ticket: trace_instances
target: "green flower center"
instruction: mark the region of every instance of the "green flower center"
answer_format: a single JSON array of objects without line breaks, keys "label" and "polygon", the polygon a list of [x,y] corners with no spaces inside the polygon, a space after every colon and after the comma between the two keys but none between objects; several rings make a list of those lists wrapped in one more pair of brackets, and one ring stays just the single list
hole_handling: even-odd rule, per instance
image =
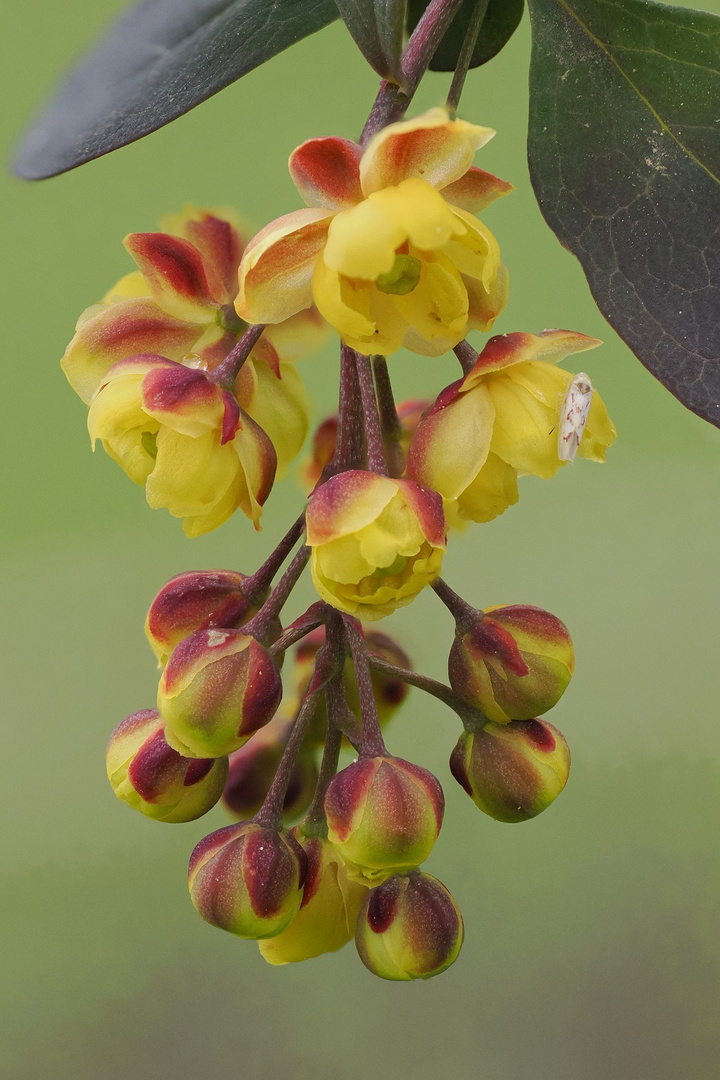
[{"label": "green flower center", "polygon": [[418,283],[421,271],[421,261],[407,254],[397,254],[392,269],[376,278],[376,286],[382,291],[388,294],[405,295],[413,291]]},{"label": "green flower center", "polygon": [[374,576],[392,576],[401,573],[408,561],[408,557],[398,554],[391,564],[386,567],[377,568],[374,572]]},{"label": "green flower center", "polygon": [[153,459],[157,459],[157,433],[147,431],[143,431],[141,435],[141,444],[146,453]]}]

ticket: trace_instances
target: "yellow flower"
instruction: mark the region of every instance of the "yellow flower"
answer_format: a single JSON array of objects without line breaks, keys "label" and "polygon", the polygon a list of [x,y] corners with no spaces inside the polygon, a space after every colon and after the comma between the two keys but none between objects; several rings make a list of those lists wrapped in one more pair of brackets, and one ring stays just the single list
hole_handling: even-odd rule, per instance
[{"label": "yellow flower", "polygon": [[449,118],[447,110],[436,108],[418,118],[393,124],[378,133],[366,148],[337,137],[310,139],[291,154],[290,173],[309,208],[290,213],[271,223],[247,244],[239,269],[238,315],[251,322],[278,323],[313,302],[347,344],[362,353],[391,353],[404,346],[424,355],[438,356],[454,346],[472,328],[488,330],[506,302],[507,273],[500,260],[498,242],[474,215],[512,186],[471,165],[475,151],[491,138],[494,131]]},{"label": "yellow flower", "polygon": [[296,917],[280,935],[258,941],[261,954],[268,963],[275,965],[297,962],[339,949],[353,937],[358,913],[368,890],[366,886],[351,878],[345,865],[334,846],[328,840],[317,837],[305,837],[298,826],[290,831],[306,853],[308,864],[300,910]]},{"label": "yellow flower", "polygon": [[87,424],[94,447],[99,438],[105,449],[135,483],[145,485],[147,501],[152,508],[166,507],[173,515],[182,518],[186,535],[195,536],[220,526],[238,507],[258,525],[262,506],[271,489],[275,472],[275,453],[268,436],[239,407],[233,395],[217,386],[205,373],[159,356],[147,354],[124,359],[111,368],[91,401]]},{"label": "yellow flower", "polygon": [[333,477],[311,495],[306,517],[307,543],[312,549],[311,572],[318,595],[335,607],[366,620],[376,620],[407,604],[439,574],[445,547],[445,525],[441,498],[434,492],[405,480],[398,480],[359,470],[352,470]]},{"label": "yellow flower", "polygon": [[[565,330],[547,330],[538,335],[515,333],[491,338],[468,375],[445,389],[418,427],[408,453],[407,476],[441,493],[448,523],[487,522],[518,501],[517,475],[532,474],[547,480],[568,462],[560,459],[558,447],[562,404],[573,377],[571,373],[553,365],[565,356],[596,347],[600,341]],[[581,457],[604,462],[605,452],[617,435],[600,395],[594,392],[578,451]]]}]

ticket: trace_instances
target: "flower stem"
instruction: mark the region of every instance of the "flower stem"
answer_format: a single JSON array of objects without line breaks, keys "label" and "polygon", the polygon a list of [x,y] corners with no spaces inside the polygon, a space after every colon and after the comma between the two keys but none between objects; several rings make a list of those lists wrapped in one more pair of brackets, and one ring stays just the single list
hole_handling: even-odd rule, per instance
[{"label": "flower stem", "polygon": [[472,370],[478,358],[478,354],[467,340],[463,340],[455,346],[453,351],[460,362],[462,368],[465,375],[468,375]]},{"label": "flower stem", "polygon": [[440,599],[454,617],[459,632],[464,633],[485,616],[482,610],[476,609],[459,596],[443,579],[438,577],[431,586]]},{"label": "flower stem", "polygon": [[463,0],[431,0],[410,37],[402,57],[402,68],[405,84],[402,88],[394,83],[383,80],[360,139],[361,145],[365,146],[378,131],[403,117],[440,41],[461,4]]},{"label": "flower stem", "polygon": [[385,476],[389,475],[385,458],[381,426],[371,366],[369,357],[355,352],[355,360],[364,421],[368,469],[373,472]]},{"label": "flower stem", "polygon": [[318,702],[323,692],[321,687],[306,695],[295,720],[292,730],[268,793],[260,809],[252,820],[256,823],[269,828],[280,829],[282,825],[282,812],[286,794],[295,764],[311,719],[317,707]]},{"label": "flower stem", "polygon": [[303,545],[296,554],[268,599],[258,613],[243,626],[243,632],[255,637],[260,641],[264,639],[271,624],[278,616],[293,589],[297,583],[310,557],[311,552],[309,547]]},{"label": "flower stem", "polygon": [[398,477],[402,475],[405,466],[404,455],[400,442],[405,431],[397,412],[386,359],[381,355],[373,355],[372,366],[386,459],[391,477]]},{"label": "flower stem", "polygon": [[280,636],[267,650],[274,656],[286,650],[325,623],[327,606],[324,602],[320,601],[312,605],[290,626]]},{"label": "flower stem", "polygon": [[338,423],[335,454],[327,470],[326,479],[340,472],[361,467],[363,458],[363,411],[354,350],[342,343],[341,348],[341,362],[338,413]]},{"label": "flower stem", "polygon": [[475,8],[471,17],[459,56],[446,102],[448,109],[452,115],[456,113],[471,60],[489,4],[489,0],[476,0]]},{"label": "flower stem", "polygon": [[305,525],[305,515],[304,510],[264,563],[251,575],[244,579],[241,590],[246,598],[251,601],[259,599],[268,589],[273,578],[302,535]]},{"label": "flower stem", "polygon": [[488,718],[478,709],[463,699],[450,687],[438,681],[414,671],[397,666],[378,656],[370,654],[368,658],[371,667],[393,678],[399,679],[410,685],[420,689],[440,700],[459,715],[468,730],[475,730],[488,722]]},{"label": "flower stem", "polygon": [[362,720],[362,736],[361,757],[370,757],[385,756],[387,752],[382,735],[374,692],[365,642],[357,620],[350,616],[343,615],[343,620],[355,670]]},{"label": "flower stem", "polygon": [[336,722],[341,711],[346,706],[342,685],[342,670],[327,685],[325,692],[328,725],[324,749],[316,787],[311,805],[301,825],[302,831],[306,836],[318,836],[327,837],[327,823],[324,808],[324,796],[328,783],[336,775],[342,739],[342,733]]},{"label": "flower stem", "polygon": [[402,72],[406,81],[406,90],[412,95],[417,87],[450,23],[459,9],[463,0],[431,0],[410,37],[402,57]]},{"label": "flower stem", "polygon": [[235,381],[240,370],[265,329],[265,324],[258,324],[249,327],[245,333],[230,352],[220,364],[207,375],[210,378],[223,388],[233,392]]}]

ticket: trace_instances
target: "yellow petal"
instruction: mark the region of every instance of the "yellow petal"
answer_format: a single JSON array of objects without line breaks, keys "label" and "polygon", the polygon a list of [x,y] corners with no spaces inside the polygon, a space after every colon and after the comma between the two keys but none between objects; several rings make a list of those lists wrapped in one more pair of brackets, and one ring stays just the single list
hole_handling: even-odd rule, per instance
[{"label": "yellow petal", "polygon": [[603,400],[596,391],[593,396],[584,432],[578,450],[580,456],[594,461],[603,462],[605,458],[605,450],[614,442],[617,433],[614,425],[609,417]]},{"label": "yellow petal", "polygon": [[361,186],[366,196],[375,191],[397,184],[410,177],[420,177],[440,189],[460,178],[471,166],[475,152],[495,134],[494,130],[470,124],[461,120],[450,120],[446,108],[434,108],[411,120],[405,120],[385,127],[369,142],[360,163]]},{"label": "yellow petal", "polygon": [[486,381],[496,411],[491,450],[520,473],[530,473],[543,478],[550,478],[556,473],[560,465],[557,448],[557,411],[551,410],[518,383],[514,381],[505,372],[489,375]]},{"label": "yellow petal", "polygon": [[246,247],[239,268],[239,289],[235,304],[238,315],[249,323],[279,323],[289,318],[312,304],[311,284],[314,265],[326,242],[328,225],[333,215],[326,210],[304,209],[286,215],[272,222],[253,238]]},{"label": "yellow petal", "polygon": [[495,454],[490,452],[485,464],[473,481],[457,500],[456,505],[460,518],[477,522],[488,522],[518,501],[517,471]]},{"label": "yellow petal", "polygon": [[[446,256],[439,254],[423,261],[419,283],[411,293],[392,297],[395,307],[411,327],[405,338],[405,344],[414,350],[429,355],[440,355],[456,344],[464,335],[467,324],[468,304],[467,292],[459,273]],[[417,253],[412,249],[411,254]]]},{"label": "yellow petal", "polygon": [[164,506],[175,517],[190,517],[210,513],[236,483],[240,468],[232,443],[221,446],[218,433],[211,432],[198,438],[192,438],[164,427],[158,432],[156,465],[146,484],[147,503],[154,509]]},{"label": "yellow petal", "polygon": [[379,276],[390,271],[395,260],[395,251],[408,237],[395,211],[395,205],[391,200],[381,198],[387,192],[381,192],[352,208],[337,214],[330,223],[327,242],[323,255],[324,263],[331,269],[349,277],[373,281]]}]

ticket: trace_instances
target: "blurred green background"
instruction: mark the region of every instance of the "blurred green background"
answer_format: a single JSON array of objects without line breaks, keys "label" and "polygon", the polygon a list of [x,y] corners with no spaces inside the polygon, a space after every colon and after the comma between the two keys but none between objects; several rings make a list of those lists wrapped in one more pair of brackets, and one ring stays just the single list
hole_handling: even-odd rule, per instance
[{"label": "blurred green background", "polygon": [[[114,799],[103,772],[107,734],[125,714],[155,702],[156,671],[141,630],[146,608],[165,579],[184,569],[222,566],[251,571],[297,513],[302,497],[288,480],[273,493],[260,537],[239,516],[214,534],[189,542],[169,514],[148,511],[142,494],[102,452],[89,453],[84,407],[67,386],[57,364],[80,312],[131,266],[120,240],[184,204],[234,204],[257,226],[299,204],[285,166],[291,148],[315,133],[357,136],[377,85],[339,24],[288,51],[160,133],[60,178],[32,186],[2,176],[4,259],[3,644],[2,1037],[0,1075],[27,1080],[163,1080],[187,1076],[359,1080],[369,1075],[464,1080],[709,1080],[718,1076],[720,770],[717,553],[720,530],[720,433],[687,412],[641,367],[595,310],[579,267],[546,229],[530,191],[524,154],[529,36],[527,19],[507,49],[487,67],[470,74],[462,112],[499,131],[479,163],[516,184],[517,191],[486,213],[512,273],[512,295],[497,331],[565,326],[606,340],[586,363],[620,431],[605,467],[581,461],[549,483],[524,479],[520,504],[495,522],[452,539],[446,579],[477,604],[525,602],[546,606],[568,623],[576,642],[578,667],[573,684],[551,717],[571,741],[574,768],[565,794],[544,816],[518,827],[483,817],[450,777],[446,761],[459,732],[455,718],[415,690],[390,732],[390,749],[435,770],[446,790],[448,806],[444,831],[427,868],[448,884],[466,916],[466,945],[454,969],[429,983],[389,984],[369,976],[353,949],[281,970],[267,967],[254,946],[204,925],[191,908],[185,884],[186,859],[199,836],[227,821],[219,809],[202,822],[170,827],[139,818]],[[10,145],[57,75],[123,4],[117,0],[39,1],[5,11],[3,146]],[[442,678],[451,625],[431,593],[390,620],[419,667]],[[432,395],[458,374],[451,356],[438,361],[399,355],[390,368],[401,394]],[[332,348],[301,363],[320,417],[332,409],[337,360]],[[429,76],[415,111],[443,101],[449,78]]]}]

